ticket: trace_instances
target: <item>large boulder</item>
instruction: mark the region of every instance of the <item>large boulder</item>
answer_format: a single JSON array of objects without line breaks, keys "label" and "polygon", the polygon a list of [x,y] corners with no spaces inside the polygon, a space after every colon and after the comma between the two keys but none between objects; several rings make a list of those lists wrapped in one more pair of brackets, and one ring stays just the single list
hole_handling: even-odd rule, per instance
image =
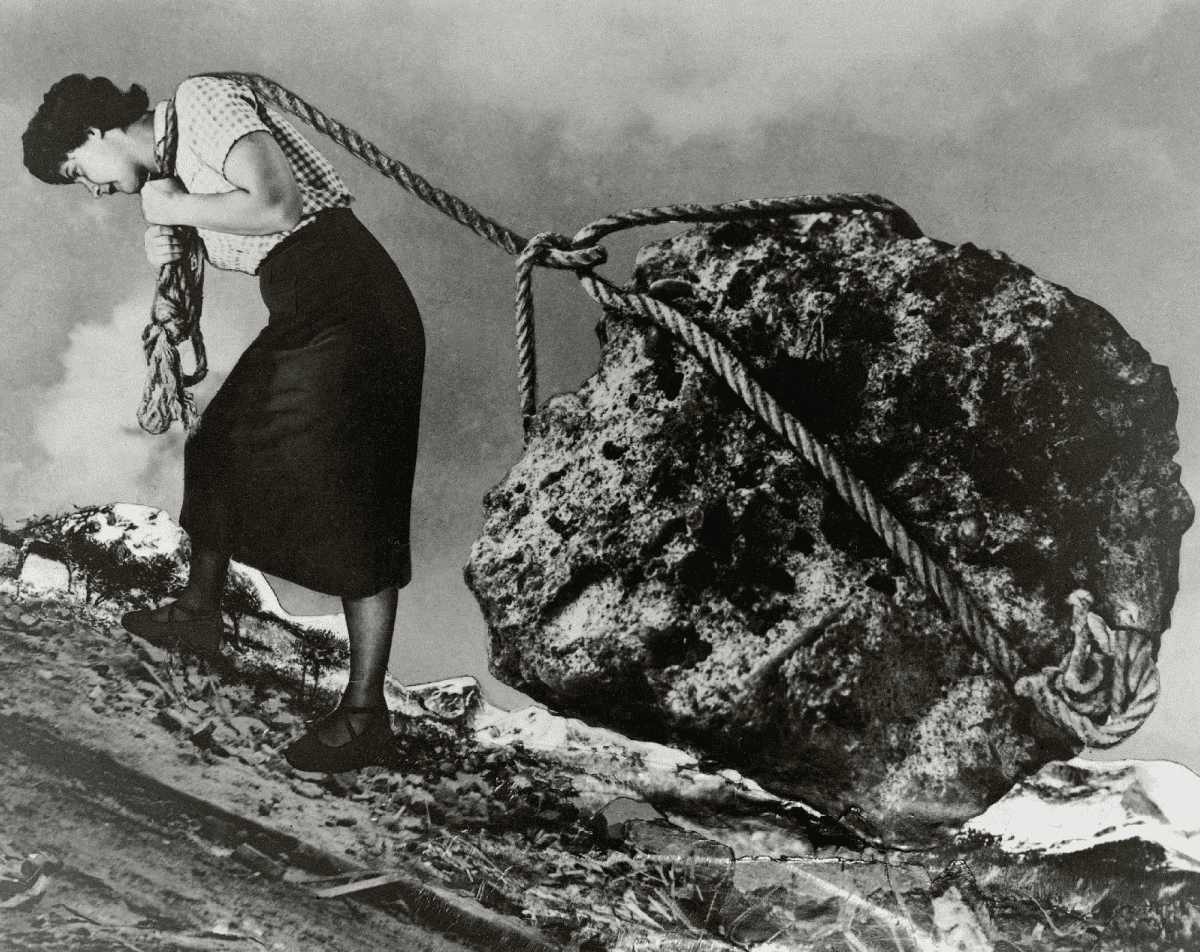
[{"label": "large boulder", "polygon": [[[555,396],[538,413],[525,456],[485,499],[486,521],[464,573],[489,626],[491,668],[498,678],[552,707],[644,737],[687,743],[750,775],[776,794],[802,799],[894,845],[930,841],[983,810],[1029,772],[1080,747],[1035,714],[909,571],[803,459],[757,420],[711,371],[669,335],[643,321],[608,312],[601,323],[601,366],[577,393]],[[931,240],[903,214],[853,213],[701,227],[642,249],[635,289],[673,297],[675,306],[729,345],[773,395],[834,450],[995,620],[1028,672],[1059,663],[1072,647],[1070,593],[1087,588],[1104,619],[1145,630],[1156,647],[1177,590],[1179,540],[1194,515],[1174,462],[1177,401],[1168,374],[1103,310],[997,253]]]}]

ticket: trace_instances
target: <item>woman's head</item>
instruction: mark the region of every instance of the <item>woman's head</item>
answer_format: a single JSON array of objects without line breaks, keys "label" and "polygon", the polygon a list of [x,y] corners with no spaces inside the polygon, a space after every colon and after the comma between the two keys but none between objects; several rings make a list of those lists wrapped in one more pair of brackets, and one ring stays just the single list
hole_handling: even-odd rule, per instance
[{"label": "woman's head", "polygon": [[135,84],[123,93],[108,79],[101,77],[89,79],[81,74],[72,74],[52,86],[23,135],[24,161],[28,170],[39,179],[50,184],[70,184],[72,180],[64,175],[62,169],[68,154],[86,142],[94,130],[101,134],[113,129],[123,129],[140,119],[147,111],[149,103],[145,89]]}]

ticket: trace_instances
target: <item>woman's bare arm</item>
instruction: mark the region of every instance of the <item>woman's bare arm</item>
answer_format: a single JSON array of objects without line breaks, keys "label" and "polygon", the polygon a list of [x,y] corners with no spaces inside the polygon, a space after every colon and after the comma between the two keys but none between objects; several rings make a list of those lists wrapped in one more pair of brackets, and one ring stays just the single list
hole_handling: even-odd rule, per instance
[{"label": "woman's bare arm", "polygon": [[236,189],[232,191],[218,194],[190,194],[176,180],[166,179],[147,182],[141,190],[143,216],[151,225],[190,225],[208,230],[241,235],[266,235],[290,230],[299,222],[301,214],[301,194],[287,159],[279,145],[267,131],[257,131],[245,136],[234,145],[226,158],[223,175]]}]

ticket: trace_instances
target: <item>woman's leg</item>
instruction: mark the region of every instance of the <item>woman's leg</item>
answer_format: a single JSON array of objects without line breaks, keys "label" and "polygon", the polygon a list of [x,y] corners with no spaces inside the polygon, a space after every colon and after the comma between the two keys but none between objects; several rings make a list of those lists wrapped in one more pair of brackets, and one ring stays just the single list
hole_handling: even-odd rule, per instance
[{"label": "woman's leg", "polygon": [[[350,672],[349,681],[341,702],[344,707],[386,709],[384,685],[391,648],[397,610],[398,590],[397,586],[388,586],[375,595],[356,599],[343,598],[343,603],[350,644]],[[373,719],[370,713],[350,713],[343,717],[328,718],[317,730],[318,737],[329,746],[339,746],[351,740],[346,723],[348,718],[356,732],[360,731]]]},{"label": "woman's leg", "polygon": [[178,648],[202,655],[214,654],[220,650],[224,629],[221,606],[230,555],[210,549],[197,548],[193,552],[187,585],[177,600],[163,604],[156,609],[140,609],[127,612],[122,618],[123,627],[153,643]]},{"label": "woman's leg", "polygon": [[190,613],[209,613],[220,610],[227,577],[230,556],[228,552],[219,552],[211,549],[197,548],[192,554],[188,583],[177,601],[179,607]]},{"label": "woman's leg", "polygon": [[164,603],[150,616],[157,622],[168,623],[173,619],[172,611],[178,615],[180,609],[185,620],[191,616],[209,616],[220,612],[230,558],[230,554],[197,547],[193,552],[190,562],[189,578],[184,590],[175,601]]}]

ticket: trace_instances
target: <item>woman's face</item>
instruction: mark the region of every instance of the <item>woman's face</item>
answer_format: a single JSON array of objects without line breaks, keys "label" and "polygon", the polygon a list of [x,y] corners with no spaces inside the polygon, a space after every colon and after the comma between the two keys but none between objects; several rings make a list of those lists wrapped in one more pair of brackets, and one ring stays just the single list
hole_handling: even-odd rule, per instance
[{"label": "woman's face", "polygon": [[146,179],[146,174],[122,146],[120,137],[113,134],[114,130],[104,133],[91,128],[87,141],[68,153],[59,170],[63,176],[84,186],[96,197],[116,193],[135,194],[140,191]]}]

